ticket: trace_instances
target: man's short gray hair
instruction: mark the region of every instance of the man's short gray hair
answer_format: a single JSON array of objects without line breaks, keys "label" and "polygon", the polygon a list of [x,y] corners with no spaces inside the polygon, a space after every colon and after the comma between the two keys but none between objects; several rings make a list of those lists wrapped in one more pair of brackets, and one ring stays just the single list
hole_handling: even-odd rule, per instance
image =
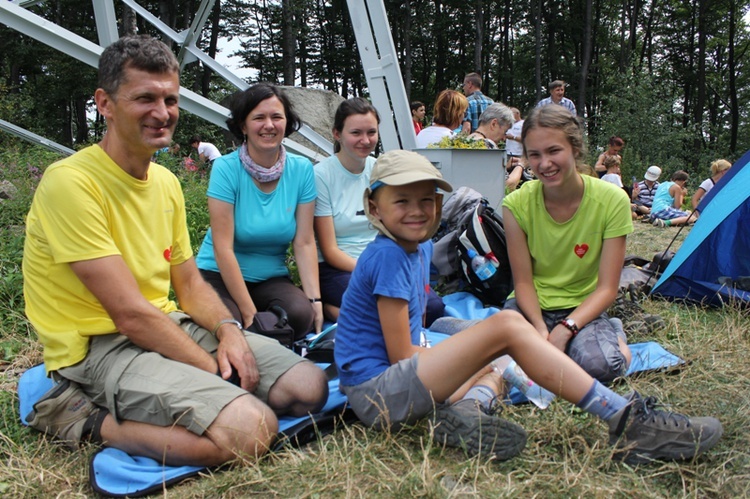
[{"label": "man's short gray hair", "polygon": [[511,127],[515,122],[513,114],[510,108],[501,103],[493,103],[484,110],[479,119],[479,124],[481,125],[490,123],[493,119],[497,119],[499,124]]},{"label": "man's short gray hair", "polygon": [[100,56],[98,78],[98,86],[104,90],[110,96],[114,97],[125,79],[125,69],[129,67],[155,74],[179,73],[179,64],[173,52],[162,42],[148,35],[131,35],[122,37],[107,47]]},{"label": "man's short gray hair", "polygon": [[555,80],[551,82],[550,83],[548,87],[549,91],[551,91],[557,88],[562,87],[566,87],[567,85],[565,81],[561,80]]}]

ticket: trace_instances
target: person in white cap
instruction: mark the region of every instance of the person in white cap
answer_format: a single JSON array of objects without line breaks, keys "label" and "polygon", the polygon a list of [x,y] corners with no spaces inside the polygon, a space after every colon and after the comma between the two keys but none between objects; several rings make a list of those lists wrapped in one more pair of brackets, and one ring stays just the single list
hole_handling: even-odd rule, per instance
[{"label": "person in white cap", "polygon": [[646,215],[650,214],[654,196],[659,185],[658,180],[661,174],[661,168],[657,166],[653,165],[649,167],[644,175],[644,180],[637,183],[632,192],[632,200],[636,212],[642,215]]},{"label": "person in white cap", "polygon": [[363,200],[366,216],[379,233],[358,259],[340,310],[334,354],[342,391],[361,422],[376,429],[396,431],[432,414],[434,437],[437,443],[463,448],[467,453],[504,460],[519,454],[526,443],[526,432],[517,424],[498,417],[496,399],[503,394],[503,380],[489,364],[502,354],[509,354],[534,381],[610,424],[610,443],[617,445],[616,458],[643,462],[653,459],[689,459],[713,446],[721,436],[721,424],[713,418],[691,418],[655,409],[652,397],[644,399],[634,392],[627,396],[618,395],[594,379],[554,345],[541,337],[519,312],[503,310],[429,348],[420,343],[433,244],[431,237],[440,224],[442,194],[437,189],[452,192],[452,187],[426,157],[411,151],[392,150],[377,158]]}]

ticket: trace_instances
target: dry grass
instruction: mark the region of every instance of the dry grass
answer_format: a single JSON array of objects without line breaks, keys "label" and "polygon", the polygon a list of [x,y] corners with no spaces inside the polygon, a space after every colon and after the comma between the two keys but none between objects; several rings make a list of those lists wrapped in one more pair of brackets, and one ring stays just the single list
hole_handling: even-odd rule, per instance
[{"label": "dry grass", "polygon": [[[620,393],[633,389],[655,396],[689,414],[715,415],[723,422],[725,434],[717,448],[695,462],[651,464],[634,468],[612,461],[604,424],[559,400],[544,412],[528,405],[507,408],[506,417],[523,424],[529,433],[529,444],[521,456],[504,463],[466,458],[457,450],[440,448],[430,441],[426,423],[395,435],[378,433],[353,424],[300,450],[288,450],[266,457],[258,464],[244,464],[187,481],[162,493],[169,497],[452,497],[741,497],[750,495],[750,371],[746,357],[750,340],[749,311],[692,308],[661,301],[645,301],[646,310],[664,316],[667,326],[650,338],[691,361],[689,366],[674,374],[650,374],[626,380],[615,386]],[[25,345],[10,363],[0,366],[0,407],[3,417],[0,427],[0,494],[12,497],[94,496],[88,484],[88,463],[92,448],[73,454],[18,424],[18,404],[15,389],[19,374],[39,360],[39,344],[29,339],[26,326],[20,319],[17,328],[0,332],[6,336],[16,334]],[[629,252],[647,257],[664,248],[677,228],[657,229],[639,223],[629,243]]]}]

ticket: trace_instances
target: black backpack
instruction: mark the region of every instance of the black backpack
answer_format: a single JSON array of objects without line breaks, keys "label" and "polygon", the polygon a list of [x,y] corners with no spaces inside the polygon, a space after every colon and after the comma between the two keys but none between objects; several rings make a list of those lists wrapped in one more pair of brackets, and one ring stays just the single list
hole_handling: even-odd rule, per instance
[{"label": "black backpack", "polygon": [[[469,284],[468,291],[475,295],[486,305],[501,307],[513,289],[513,282],[502,217],[485,202],[479,204],[465,224],[465,228],[458,237],[457,252],[461,271]],[[489,279],[482,281],[474,273],[468,253],[470,249],[491,261],[496,271]]]},{"label": "black backpack", "polygon": [[437,281],[437,288],[443,295],[463,290],[467,285],[460,268],[457,250],[458,239],[464,230],[477,205],[483,201],[482,194],[468,187],[462,186],[457,189],[454,194],[447,199],[443,206],[441,223],[439,229],[433,237],[434,246],[431,264],[431,281]]}]

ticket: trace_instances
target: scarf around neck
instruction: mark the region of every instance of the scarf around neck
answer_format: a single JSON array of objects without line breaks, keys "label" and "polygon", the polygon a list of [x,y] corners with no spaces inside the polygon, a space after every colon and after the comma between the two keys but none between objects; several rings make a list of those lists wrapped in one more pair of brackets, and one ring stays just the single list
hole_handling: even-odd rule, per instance
[{"label": "scarf around neck", "polygon": [[252,176],[256,180],[260,183],[267,183],[275,181],[279,179],[283,173],[286,155],[284,146],[280,144],[280,150],[278,160],[272,167],[268,168],[263,167],[254,162],[247,151],[247,143],[244,141],[239,150],[239,157],[242,165],[246,172]]}]

